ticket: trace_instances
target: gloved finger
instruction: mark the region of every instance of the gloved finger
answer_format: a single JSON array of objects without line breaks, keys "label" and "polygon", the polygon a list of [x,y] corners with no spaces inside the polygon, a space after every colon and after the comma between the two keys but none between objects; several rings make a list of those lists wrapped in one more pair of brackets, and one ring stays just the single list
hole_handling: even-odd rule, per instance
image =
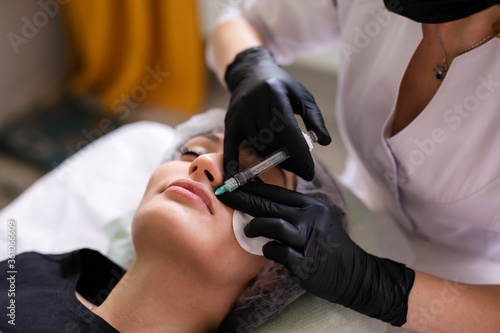
[{"label": "gloved finger", "polygon": [[308,149],[302,150],[299,146],[306,143],[305,142],[302,136],[301,138],[304,142],[298,145],[287,144],[287,150],[291,157],[279,164],[280,167],[297,175],[307,181],[311,181],[314,177],[315,173],[314,162],[310,153]]},{"label": "gloved finger", "polygon": [[293,101],[295,106],[294,111],[301,116],[308,131],[313,130],[318,138],[318,143],[322,145],[327,145],[331,143],[331,137],[325,125],[324,119],[318,106],[313,96],[305,87],[298,83],[298,90],[292,88],[294,91],[294,97]]},{"label": "gloved finger", "polygon": [[[289,95],[286,87],[278,79],[271,79],[265,82],[269,89],[273,92],[272,97],[273,107],[271,111],[273,115],[270,119],[269,128],[279,137],[279,141],[285,144],[290,155],[289,159],[280,164],[281,167],[298,175],[307,180],[311,180],[314,176],[314,163],[306,142],[303,137],[299,126],[295,118],[294,111],[290,102]],[[292,96],[290,98],[296,98]]]},{"label": "gloved finger", "polygon": [[281,218],[258,217],[253,219],[245,226],[244,231],[246,236],[252,238],[261,236],[273,239],[297,249],[302,249],[306,243],[306,239],[302,236],[297,227],[285,220]]},{"label": "gloved finger", "polygon": [[285,87],[280,80],[274,78],[268,80],[255,91],[255,96],[250,97],[253,99],[262,99],[267,100],[266,106],[260,106],[266,110],[260,110],[266,113],[264,116],[256,118],[254,126],[259,129],[259,143],[262,145],[257,150],[260,156],[266,156],[281,148],[289,143],[294,136],[297,143],[300,138],[300,132],[294,133],[295,129],[299,128],[287,95],[288,93]]},{"label": "gloved finger", "polygon": [[247,194],[251,194],[260,198],[264,200],[266,199],[271,202],[284,205],[290,208],[302,208],[307,206],[311,204],[312,198],[304,194],[291,190],[274,185],[252,182],[253,183],[248,183],[242,188]]},{"label": "gloved finger", "polygon": [[266,258],[274,261],[284,265],[293,275],[295,272],[299,266],[304,256],[298,251],[284,244],[282,244],[276,241],[272,241],[265,244],[262,248],[263,253]]},{"label": "gloved finger", "polygon": [[[278,125],[282,125],[286,128],[293,127],[298,127],[297,122],[295,118],[294,111],[291,104],[287,88],[283,84],[279,79],[275,78],[271,78],[266,81],[267,89],[271,92],[272,104],[277,110],[272,110],[273,115],[279,117],[274,121],[279,121],[275,124],[269,124],[269,127],[275,127]],[[279,128],[273,131],[280,132]],[[278,110],[279,114],[275,114]]]},{"label": "gloved finger", "polygon": [[227,192],[218,196],[219,200],[225,204],[231,207],[257,217],[265,216],[272,217],[279,217],[284,218],[290,221],[297,219],[304,210],[302,209],[314,203],[315,199],[303,194],[274,185],[251,182],[246,184],[242,187],[232,192]]},{"label": "gloved finger", "polygon": [[[289,220],[297,217],[297,214],[293,208],[283,204],[274,201],[264,197],[247,192],[245,189],[253,187],[254,183],[248,183],[241,188],[237,189],[232,192],[227,192],[217,196],[221,202],[230,207],[256,217],[262,217],[264,216],[278,218],[283,218]],[[277,186],[264,184],[255,184],[260,186],[261,185],[269,188],[273,187],[274,188],[283,189]]]},{"label": "gloved finger", "polygon": [[233,131],[226,127],[224,138],[224,143],[223,162],[225,180],[233,176],[239,172],[239,146],[242,141],[242,137]]}]

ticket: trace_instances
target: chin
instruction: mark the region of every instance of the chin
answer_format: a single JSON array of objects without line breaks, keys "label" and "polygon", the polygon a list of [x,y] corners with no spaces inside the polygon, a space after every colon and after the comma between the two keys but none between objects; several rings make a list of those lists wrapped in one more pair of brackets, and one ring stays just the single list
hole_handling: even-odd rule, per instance
[{"label": "chin", "polygon": [[173,200],[163,200],[160,204],[140,206],[136,212],[132,225],[132,233],[136,249],[145,248],[151,249],[154,248],[164,255],[165,251],[171,252],[177,249],[193,245],[193,237],[199,237],[201,233],[206,233],[206,229],[202,226],[213,225],[213,216],[208,216],[203,211],[187,207],[186,204],[177,202]]}]

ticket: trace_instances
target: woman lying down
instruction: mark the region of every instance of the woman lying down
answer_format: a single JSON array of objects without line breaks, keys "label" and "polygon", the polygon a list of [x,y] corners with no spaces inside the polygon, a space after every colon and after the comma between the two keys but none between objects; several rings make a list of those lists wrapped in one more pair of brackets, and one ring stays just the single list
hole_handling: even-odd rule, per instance
[{"label": "woman lying down", "polygon": [[[142,200],[135,213],[132,225],[132,238],[136,256],[127,272],[96,251],[85,249],[58,255],[45,255],[32,252],[21,254],[16,257],[17,274],[15,284],[15,326],[4,318],[0,322],[0,332],[213,332],[245,331],[275,316],[287,305],[304,292],[288,274],[284,267],[261,256],[248,253],[237,242],[233,229],[233,209],[221,203],[213,193],[223,182],[223,133],[210,133],[192,138],[185,143],[176,159],[160,165],[152,175]],[[316,162],[316,179],[307,182],[278,167],[270,169],[254,180],[309,194],[336,208],[342,220],[345,207],[338,189],[324,167]],[[240,154],[240,167],[245,168],[261,159],[253,154],[251,149],[243,148]],[[2,293],[8,289],[9,270],[5,261],[0,264],[0,280]],[[8,309],[10,298],[1,296],[0,309]]]}]

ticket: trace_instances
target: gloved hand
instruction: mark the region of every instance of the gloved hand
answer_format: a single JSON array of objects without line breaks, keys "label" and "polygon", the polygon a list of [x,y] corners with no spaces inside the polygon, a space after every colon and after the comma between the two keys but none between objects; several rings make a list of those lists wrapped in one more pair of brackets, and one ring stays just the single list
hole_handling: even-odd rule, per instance
[{"label": "gloved hand", "polygon": [[265,257],[284,265],[298,281],[304,289],[321,298],[343,305],[366,315],[400,326],[405,323],[408,307],[408,297],[413,284],[415,273],[404,265],[388,259],[379,258],[367,253],[352,241],[342,227],[339,219],[330,207],[320,201],[306,195],[275,186],[255,183],[249,183],[231,193],[227,192],[218,197],[224,204],[247,213],[256,217],[245,228],[245,234],[249,237],[263,236],[277,240],[264,245],[263,250]]},{"label": "gloved hand", "polygon": [[225,121],[224,156],[224,163],[225,177],[229,178],[239,171],[238,154],[239,146],[243,140],[247,139],[260,156],[266,157],[286,145],[291,157],[280,165],[284,168],[298,175],[307,180],[311,180],[314,175],[314,164],[306,143],[295,118],[294,113],[301,115],[307,130],[313,130],[318,138],[318,144],[327,145],[331,142],[331,138],[326,128],[320,111],[312,95],[298,82],[275,62],[274,58],[268,50],[262,47],[253,47],[238,54],[232,64],[228,66],[225,75],[227,86],[231,93],[231,98]]}]

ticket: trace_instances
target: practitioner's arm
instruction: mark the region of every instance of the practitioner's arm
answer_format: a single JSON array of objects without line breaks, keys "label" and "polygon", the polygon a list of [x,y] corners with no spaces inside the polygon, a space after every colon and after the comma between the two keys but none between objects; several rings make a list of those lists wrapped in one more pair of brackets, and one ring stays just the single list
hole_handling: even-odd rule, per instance
[{"label": "practitioner's arm", "polygon": [[236,55],[242,51],[255,46],[264,46],[264,40],[256,28],[243,18],[238,18],[222,22],[215,27],[212,37],[212,49],[215,67],[214,69],[215,73],[221,82],[225,84],[224,77],[227,66],[234,61]]},{"label": "practitioner's arm", "polygon": [[407,322],[403,327],[420,332],[452,333],[481,332],[498,332],[500,328],[500,285],[473,285],[460,283],[443,279],[421,272],[415,272],[415,281],[409,296]]}]

